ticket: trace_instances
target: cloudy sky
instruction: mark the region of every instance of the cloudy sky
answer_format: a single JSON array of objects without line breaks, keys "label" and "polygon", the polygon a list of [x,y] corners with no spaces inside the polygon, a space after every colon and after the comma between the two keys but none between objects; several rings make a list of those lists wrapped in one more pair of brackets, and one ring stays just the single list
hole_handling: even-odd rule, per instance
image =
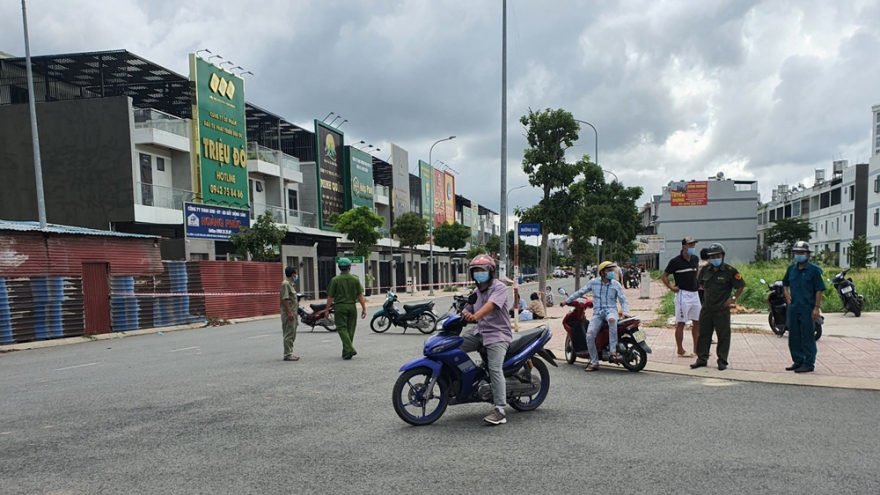
[{"label": "cloudy sky", "polygon": [[[776,184],[812,183],[814,168],[830,168],[833,158],[866,164],[870,156],[871,106],[880,103],[880,2],[874,0],[643,0],[508,0],[508,155],[509,189],[527,183],[521,168],[524,131],[518,120],[528,109],[563,108],[598,128],[599,165],[614,172],[625,184],[643,186],[648,197],[671,180],[703,179],[720,171],[735,179],[758,179],[763,200]],[[363,140],[381,149],[384,160],[391,141],[408,150],[411,160],[426,159],[432,142],[454,134],[458,139],[436,145],[433,156],[458,171],[458,192],[498,211],[500,202],[502,0],[412,0],[408,1],[254,0],[247,2],[223,0],[28,0],[32,55],[123,48],[186,75],[188,53],[206,47],[254,73],[247,81],[247,100],[306,127],[333,111],[349,121],[342,127],[348,142]],[[19,0],[0,1],[0,51],[24,55]],[[587,126],[569,157],[593,153],[595,140]],[[532,204],[540,198],[536,189],[524,188],[511,193],[511,206]]]}]

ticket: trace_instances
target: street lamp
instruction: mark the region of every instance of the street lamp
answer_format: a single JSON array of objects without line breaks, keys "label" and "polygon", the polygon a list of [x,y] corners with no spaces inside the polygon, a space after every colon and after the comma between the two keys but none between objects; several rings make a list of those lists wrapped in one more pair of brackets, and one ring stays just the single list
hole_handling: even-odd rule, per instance
[{"label": "street lamp", "polygon": [[[433,274],[434,263],[433,254],[433,241],[434,219],[432,218],[429,225],[430,257],[429,255],[429,296],[434,296],[433,283],[434,285]],[[433,143],[429,151],[429,163],[432,163],[432,152],[435,145],[441,142],[451,140],[457,138],[454,135],[447,138],[441,139]]]},{"label": "street lamp", "polygon": [[608,170],[603,169],[602,171],[606,173],[610,174],[613,176],[614,176],[616,182],[620,182],[619,178],[616,175],[616,174]]},{"label": "street lamp", "polygon": [[594,161],[594,163],[598,165],[598,133],[596,129],[593,125],[588,122],[576,119],[574,121],[585,124],[589,126],[593,129],[595,136],[595,156],[593,157]]}]

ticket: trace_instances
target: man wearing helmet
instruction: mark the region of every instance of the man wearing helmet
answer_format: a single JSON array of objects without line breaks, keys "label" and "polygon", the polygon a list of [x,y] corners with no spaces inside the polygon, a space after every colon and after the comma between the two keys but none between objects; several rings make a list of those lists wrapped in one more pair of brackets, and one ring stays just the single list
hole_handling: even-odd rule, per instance
[{"label": "man wearing helmet", "polygon": [[476,302],[467,304],[462,313],[464,319],[470,322],[477,322],[476,326],[469,330],[463,335],[464,339],[461,349],[465,352],[472,352],[483,346],[486,350],[494,408],[492,412],[483,420],[492,425],[506,424],[505,406],[506,402],[506,383],[503,371],[503,362],[512,338],[511,324],[508,313],[509,306],[507,289],[505,285],[495,278],[496,263],[490,256],[482,254],[475,257],[469,264],[469,274],[476,284]]},{"label": "man wearing helmet", "polygon": [[341,273],[332,279],[327,290],[327,307],[325,311],[329,314],[330,309],[335,301],[335,320],[338,334],[342,342],[342,358],[347,361],[357,354],[353,346],[353,340],[357,323],[356,301],[360,303],[362,308],[361,318],[366,318],[366,304],[363,288],[359,278],[350,273],[352,263],[349,259],[344,257],[337,260],[337,264]]},{"label": "man wearing helmet", "polygon": [[577,291],[559,305],[563,306],[570,303],[588,292],[593,292],[593,316],[589,324],[587,332],[587,343],[592,363],[586,367],[584,371],[595,371],[599,369],[599,355],[596,345],[596,338],[606,320],[609,324],[609,346],[612,360],[620,359],[617,353],[618,334],[617,329],[618,316],[617,305],[619,300],[624,318],[629,318],[628,303],[622,286],[616,279],[615,269],[617,265],[608,261],[600,263],[597,271],[599,276],[591,280],[583,287]]},{"label": "man wearing helmet", "polygon": [[792,249],[795,263],[789,266],[783,279],[783,286],[788,309],[787,324],[789,331],[789,349],[794,364],[784,369],[798,373],[805,373],[814,371],[817,348],[815,340],[814,322],[820,318],[820,307],[825,286],[822,269],[809,261],[810,247],[806,241],[797,241]]},{"label": "man wearing helmet", "polygon": [[[730,314],[730,308],[740,296],[745,286],[741,274],[732,266],[723,262],[725,251],[723,245],[714,242],[706,249],[710,264],[700,272],[699,283],[704,289],[705,303],[702,307],[699,318],[699,333],[697,345],[697,361],[689,366],[694,369],[707,366],[710,351],[711,339],[714,331],[717,336],[717,364],[719,371],[727,368],[731,337]],[[731,298],[732,289],[736,289],[735,295]]]}]

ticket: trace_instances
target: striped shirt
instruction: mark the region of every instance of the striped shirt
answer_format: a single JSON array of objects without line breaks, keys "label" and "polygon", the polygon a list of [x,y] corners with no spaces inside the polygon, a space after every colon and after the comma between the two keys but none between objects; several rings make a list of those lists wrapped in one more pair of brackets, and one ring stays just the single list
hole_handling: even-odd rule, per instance
[{"label": "striped shirt", "polygon": [[585,294],[591,292],[593,296],[593,302],[594,314],[607,314],[613,312],[617,313],[617,302],[619,301],[624,315],[629,313],[627,300],[625,296],[623,288],[617,280],[612,280],[606,284],[601,278],[594,278],[567,299],[565,303],[569,304],[576,299]]}]

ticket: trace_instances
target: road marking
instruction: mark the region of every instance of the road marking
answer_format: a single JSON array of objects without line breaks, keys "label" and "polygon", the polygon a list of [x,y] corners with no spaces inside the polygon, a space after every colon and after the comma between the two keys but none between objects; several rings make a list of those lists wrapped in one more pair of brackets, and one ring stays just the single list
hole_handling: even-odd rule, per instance
[{"label": "road marking", "polygon": [[101,364],[97,362],[93,363],[91,363],[79,365],[72,366],[56,369],[53,371],[60,371],[72,369],[97,365]]},{"label": "road marking", "polygon": [[716,379],[710,378],[703,380],[702,384],[706,386],[721,387],[734,385],[735,383],[732,381],[721,379]]},{"label": "road marking", "polygon": [[177,349],[169,351],[169,353],[171,353],[188,350],[198,349],[202,346],[191,346],[193,347],[189,347]]},{"label": "road marking", "polygon": [[250,339],[255,339],[269,337],[274,336],[271,334],[262,334],[264,335],[260,335],[248,337],[246,338]]}]

